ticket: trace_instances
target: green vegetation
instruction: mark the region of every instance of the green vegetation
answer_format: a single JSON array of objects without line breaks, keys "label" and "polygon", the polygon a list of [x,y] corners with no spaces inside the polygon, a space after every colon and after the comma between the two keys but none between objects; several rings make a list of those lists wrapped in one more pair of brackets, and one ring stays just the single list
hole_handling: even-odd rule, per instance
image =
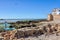
[{"label": "green vegetation", "polygon": [[5,29],[4,24],[0,24],[0,32],[5,30],[4,29],[4,27]]}]

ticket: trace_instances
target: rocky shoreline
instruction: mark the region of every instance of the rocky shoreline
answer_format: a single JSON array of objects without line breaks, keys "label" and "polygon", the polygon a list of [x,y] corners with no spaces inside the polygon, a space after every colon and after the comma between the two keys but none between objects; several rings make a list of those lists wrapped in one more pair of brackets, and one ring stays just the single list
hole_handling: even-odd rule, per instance
[{"label": "rocky shoreline", "polygon": [[57,27],[59,27],[57,23],[53,28],[53,26],[49,24],[46,26],[41,27],[43,28],[39,27],[30,27],[29,29],[29,27],[18,29],[10,31],[3,32],[0,34],[1,38],[2,36],[4,40],[57,40],[58,39],[59,40],[60,34],[59,28]]}]

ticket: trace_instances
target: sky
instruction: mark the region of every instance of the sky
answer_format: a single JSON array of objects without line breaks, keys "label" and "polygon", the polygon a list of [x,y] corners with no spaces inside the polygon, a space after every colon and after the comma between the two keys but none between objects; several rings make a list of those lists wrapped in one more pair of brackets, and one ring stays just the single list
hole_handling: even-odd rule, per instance
[{"label": "sky", "polygon": [[0,0],[0,19],[42,19],[47,18],[48,14],[50,14],[54,8],[60,8],[60,0]]}]

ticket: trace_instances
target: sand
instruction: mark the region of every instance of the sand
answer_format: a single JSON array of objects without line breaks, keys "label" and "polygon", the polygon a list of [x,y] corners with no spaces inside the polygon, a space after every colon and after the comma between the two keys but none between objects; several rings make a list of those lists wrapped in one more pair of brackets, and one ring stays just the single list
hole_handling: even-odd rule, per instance
[{"label": "sand", "polygon": [[[43,35],[35,37],[34,37],[22,38],[16,40],[60,40],[60,35],[58,36],[54,35],[56,34],[52,34],[50,35],[46,35],[48,36]],[[59,32],[59,34],[60,34],[60,33]]]}]

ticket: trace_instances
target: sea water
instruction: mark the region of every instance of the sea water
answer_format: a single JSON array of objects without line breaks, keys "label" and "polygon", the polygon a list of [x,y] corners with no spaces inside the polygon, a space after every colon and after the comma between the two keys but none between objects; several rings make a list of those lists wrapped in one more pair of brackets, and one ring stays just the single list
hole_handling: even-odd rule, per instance
[{"label": "sea water", "polygon": [[5,28],[9,28],[10,24],[6,24],[6,25],[5,27],[5,23],[0,23],[0,30],[4,30]]}]

